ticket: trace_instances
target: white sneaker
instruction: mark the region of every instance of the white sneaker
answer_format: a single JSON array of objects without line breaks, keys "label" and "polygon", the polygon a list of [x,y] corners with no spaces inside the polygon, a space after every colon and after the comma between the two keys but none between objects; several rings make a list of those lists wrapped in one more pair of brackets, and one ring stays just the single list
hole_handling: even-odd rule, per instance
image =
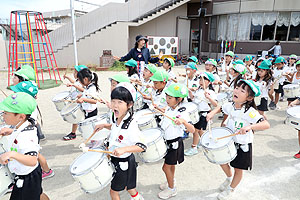
[{"label": "white sneaker", "polygon": [[[167,181],[165,182],[161,184],[160,184],[159,188],[161,189],[159,190],[164,190],[168,188],[168,182]],[[174,187],[176,187],[176,180],[174,177]]]},{"label": "white sneaker", "polygon": [[199,153],[197,148],[195,148],[191,147],[191,148],[185,151],[184,154],[184,155],[188,156],[192,156],[198,154]]},{"label": "white sneaker", "polygon": [[218,200],[224,200],[230,197],[232,194],[234,190],[233,190],[226,188],[227,189],[220,193],[219,194],[217,197]]},{"label": "white sneaker", "polygon": [[177,190],[175,186],[174,189],[170,189],[168,188],[164,190],[159,193],[158,192],[158,197],[161,199],[168,199],[177,195]]},{"label": "white sneaker", "polygon": [[281,108],[281,107],[277,105],[275,110],[280,110]]},{"label": "white sneaker", "polygon": [[[139,194],[139,200],[144,200],[144,197],[143,199],[142,195]],[[135,200],[132,196],[131,199],[131,200]]]},{"label": "white sneaker", "polygon": [[221,191],[223,191],[227,189],[231,182],[231,180],[227,178],[226,179],[221,185],[220,185],[218,189]]}]

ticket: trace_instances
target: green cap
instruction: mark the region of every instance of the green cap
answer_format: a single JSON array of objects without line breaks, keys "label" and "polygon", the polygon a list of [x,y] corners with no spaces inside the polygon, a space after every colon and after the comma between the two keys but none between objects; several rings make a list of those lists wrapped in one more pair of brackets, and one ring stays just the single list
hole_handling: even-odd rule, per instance
[{"label": "green cap", "polygon": [[245,61],[252,61],[253,59],[254,58],[250,55],[248,55],[245,57]]},{"label": "green cap", "polygon": [[244,66],[246,65],[240,64],[235,64],[234,66],[233,64],[233,69],[240,73],[240,74],[244,75],[247,71],[246,67]]},{"label": "green cap", "polygon": [[260,65],[259,67],[258,65],[258,68],[263,69],[271,69],[269,68],[273,65],[272,64],[270,60],[264,60]]},{"label": "green cap", "polygon": [[11,86],[11,90],[15,92],[24,92],[32,96],[33,97],[35,97],[38,92],[38,88],[36,84],[34,82],[28,81],[24,81],[22,82],[21,82],[14,86]]},{"label": "green cap", "polygon": [[112,80],[114,80],[119,83],[123,82],[127,82],[130,83],[130,81],[128,77],[128,76],[121,74],[117,74],[115,75],[111,78],[109,78],[110,82]]},{"label": "green cap", "polygon": [[197,66],[196,63],[192,62],[190,62],[186,65],[185,66],[184,68],[186,69],[191,68],[189,69],[197,70]]},{"label": "green cap", "polygon": [[14,73],[14,74],[22,77],[27,80],[35,81],[35,73],[33,68],[29,65],[23,65],[20,70],[19,70],[15,72]]},{"label": "green cap", "polygon": [[293,59],[297,60],[297,56],[295,54],[292,54],[288,57],[291,59]]},{"label": "green cap", "polygon": [[10,95],[7,97],[1,102],[0,103],[0,110],[6,111],[7,112],[23,114],[32,114],[32,113],[36,108],[37,104],[35,99],[30,95],[26,93],[22,92],[18,92]]},{"label": "green cap", "polygon": [[177,83],[175,83],[171,84],[166,90],[165,93],[170,96],[175,97],[179,97],[184,98],[188,96],[188,89],[185,85]]},{"label": "green cap", "polygon": [[81,71],[82,69],[89,68],[84,65],[77,65],[73,67],[75,68],[77,72]]},{"label": "green cap", "polygon": [[209,59],[204,63],[206,64],[210,64],[214,66],[217,66],[217,62],[213,59]]},{"label": "green cap", "polygon": [[227,55],[232,57],[233,58],[234,57],[234,53],[231,51],[227,51],[225,54],[226,57]]},{"label": "green cap", "polygon": [[208,72],[203,72],[199,74],[201,75],[199,76],[202,76],[206,78],[211,82],[214,82],[215,80],[214,75],[212,73]]},{"label": "green cap", "polygon": [[233,65],[242,64],[240,65],[245,65],[245,63],[241,60],[240,59],[233,61],[232,65],[233,63]]},{"label": "green cap", "polygon": [[154,74],[157,70],[157,67],[153,64],[146,64],[145,67],[146,68],[152,73]]},{"label": "green cap", "polygon": [[191,58],[190,56],[188,60],[190,60],[196,63],[198,63],[198,59],[194,56],[191,56]]},{"label": "green cap", "polygon": [[135,68],[133,67],[137,67],[137,62],[135,60],[131,59],[132,60],[128,60],[125,64],[125,66],[129,66]]},{"label": "green cap", "polygon": [[242,79],[239,81],[244,81],[248,86],[249,84],[249,86],[254,93],[256,98],[258,96],[261,94],[259,87],[260,86],[258,86],[251,80],[246,80]]},{"label": "green cap", "polygon": [[171,58],[166,58],[163,60],[167,60],[168,64],[169,63],[171,67],[174,67],[175,63],[173,59]]},{"label": "green cap", "polygon": [[300,65],[300,60],[295,63],[296,65]]},{"label": "green cap", "polygon": [[150,79],[152,81],[158,81],[167,82],[169,78],[169,74],[164,70],[160,69],[161,70],[157,70]]},{"label": "green cap", "polygon": [[280,56],[281,57],[277,57],[274,63],[276,64],[279,63],[285,63],[285,59],[284,58]]}]

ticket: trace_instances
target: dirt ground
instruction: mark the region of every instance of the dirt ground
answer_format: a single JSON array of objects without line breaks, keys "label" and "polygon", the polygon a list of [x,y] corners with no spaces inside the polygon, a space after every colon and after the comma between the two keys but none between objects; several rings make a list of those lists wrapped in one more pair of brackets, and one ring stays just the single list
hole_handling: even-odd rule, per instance
[{"label": "dirt ground", "polygon": [[[300,199],[299,189],[300,187],[300,160],[293,159],[293,156],[299,149],[296,130],[289,126],[283,123],[286,117],[286,113],[287,101],[278,103],[282,109],[274,111],[270,111],[266,114],[271,125],[271,129],[261,132],[256,132],[253,147],[253,167],[252,171],[246,171],[242,180],[231,199],[248,200],[296,200]],[[71,131],[71,125],[63,121],[51,100],[58,92],[69,90],[66,86],[62,85],[60,87],[39,91],[38,98],[38,104],[41,110],[44,122],[43,131],[47,139],[41,143],[42,148],[41,152],[47,159],[49,166],[55,171],[55,176],[43,181],[43,188],[45,193],[49,196],[51,200],[92,200],[97,199],[102,200],[106,200],[110,199],[108,186],[103,190],[93,194],[85,194],[80,188],[79,184],[74,180],[69,171],[70,164],[82,153],[77,146],[84,141],[81,136],[72,141],[63,141],[62,137]],[[219,166],[211,163],[210,164],[202,152],[192,157],[185,157],[185,161],[180,165],[176,167],[176,176],[178,193],[176,197],[170,198],[174,200],[196,200],[205,199],[210,200],[215,199],[218,193],[217,189],[224,180],[225,176]],[[143,195],[146,200],[153,200],[158,199],[157,195],[160,190],[158,187],[160,183],[165,182],[165,178],[161,168],[164,160],[155,163],[145,164],[139,161],[137,190]],[[108,78],[117,73],[125,73],[123,72],[97,72],[100,81],[99,84],[102,91],[100,93],[104,98],[109,99],[109,93],[110,85]],[[7,73],[1,72],[0,88],[6,88],[7,80]],[[121,192],[121,199],[130,199],[128,192]],[[186,150],[192,141],[191,137],[184,141]],[[177,72],[184,72],[183,67],[177,67],[173,70]],[[221,121],[215,118],[213,126],[219,126]],[[102,105],[100,105],[100,114],[108,110]],[[9,199],[9,194],[0,199],[5,200]],[[5,90],[8,94],[12,91]]]}]

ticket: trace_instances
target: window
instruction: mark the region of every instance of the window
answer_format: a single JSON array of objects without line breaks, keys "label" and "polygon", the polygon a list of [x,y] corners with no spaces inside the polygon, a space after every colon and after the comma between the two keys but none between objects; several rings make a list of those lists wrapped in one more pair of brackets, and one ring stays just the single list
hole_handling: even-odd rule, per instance
[{"label": "window", "polygon": [[227,32],[227,15],[222,15],[219,17],[218,28],[218,40],[226,40],[225,36]]},{"label": "window", "polygon": [[251,19],[250,37],[250,40],[260,40],[262,28],[263,20],[264,13],[253,13]]},{"label": "window", "polygon": [[237,40],[241,41],[248,40],[249,38],[249,29],[251,25],[251,14],[241,14],[239,17],[239,21],[237,34],[238,36],[237,35]]},{"label": "window", "polygon": [[210,27],[210,40],[214,40],[215,42],[216,38],[217,24],[217,18],[218,17],[214,16],[211,18]]},{"label": "window", "polygon": [[263,31],[262,40],[272,40],[274,39],[275,27],[277,15],[277,13],[265,13],[264,18],[264,22]]},{"label": "window", "polygon": [[287,40],[292,41],[300,41],[300,12],[292,12],[291,15],[290,30],[289,35],[289,39]]},{"label": "window", "polygon": [[286,13],[279,13],[279,15],[277,19],[277,24],[275,40],[286,41],[288,32],[288,28],[290,21],[290,15],[292,15],[288,12],[284,12]]},{"label": "window", "polygon": [[228,22],[227,35],[226,39],[230,41],[236,40],[237,36],[238,26],[239,15],[237,14],[233,14],[228,16]]}]

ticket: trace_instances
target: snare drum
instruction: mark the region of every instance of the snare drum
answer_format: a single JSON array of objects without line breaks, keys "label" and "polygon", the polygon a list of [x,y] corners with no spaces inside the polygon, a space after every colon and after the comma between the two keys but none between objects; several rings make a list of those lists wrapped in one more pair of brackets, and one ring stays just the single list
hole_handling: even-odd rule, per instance
[{"label": "snare drum", "polygon": [[[107,158],[106,154],[97,152],[87,152],[77,157],[70,167],[70,172],[75,180],[79,182],[81,189],[87,193],[94,193],[101,190],[107,186],[111,181],[113,179],[113,175],[115,171],[114,167],[110,160]],[[101,150],[103,149],[98,149]]]},{"label": "snare drum", "polygon": [[196,104],[192,102],[186,102],[188,103],[184,103],[183,102],[182,107],[185,107],[187,112],[189,113],[189,116],[191,120],[192,124],[196,124],[198,122],[200,118],[197,104]]},{"label": "snare drum", "polygon": [[204,154],[208,160],[210,162],[216,164],[225,164],[230,162],[236,158],[237,154],[237,150],[234,143],[232,137],[225,138],[217,141],[216,143],[213,138],[217,138],[232,134],[234,133],[228,128],[224,127],[219,127],[217,128],[212,128],[211,133],[212,131],[212,138],[209,137],[209,131],[206,131],[202,136],[200,140],[201,146],[202,144]]},{"label": "snare drum", "polygon": [[143,97],[138,91],[137,94],[137,98],[135,102],[134,101],[133,110],[136,111],[141,110],[142,109],[144,105]]},{"label": "snare drum", "polygon": [[297,84],[290,84],[283,86],[284,94],[284,96],[287,98],[294,98],[299,96],[300,94],[300,86]]},{"label": "snare drum", "polygon": [[61,111],[65,106],[69,104],[70,103],[65,100],[69,100],[71,97],[71,95],[69,91],[63,91],[65,92],[61,92],[55,95],[52,100],[56,107],[57,111]]},{"label": "snare drum", "polygon": [[[99,116],[96,116],[86,119],[78,124],[78,128],[81,133],[82,133],[82,137],[86,140],[92,134],[94,130],[96,125],[101,124],[105,124],[109,123],[109,118],[107,114],[103,114]],[[91,139],[92,140],[103,140],[109,135],[110,131],[110,130],[103,128],[103,129],[97,132]]]},{"label": "snare drum", "polygon": [[222,105],[228,102],[228,94],[226,93],[218,93],[217,96],[217,100],[219,105]]},{"label": "snare drum", "polygon": [[84,120],[85,118],[85,114],[80,104],[76,103],[71,103],[62,109],[60,113],[64,121],[66,121],[73,124],[76,124]]},{"label": "snare drum", "polygon": [[165,142],[163,136],[164,133],[162,129],[156,128],[158,129],[149,129],[142,132],[143,135],[145,139],[145,143],[147,144],[147,148],[146,152],[142,152],[138,154],[140,158],[141,158],[143,162],[154,162],[158,161],[164,157],[166,155],[167,151],[167,147]]},{"label": "snare drum", "polygon": [[158,126],[155,118],[154,115],[150,109],[144,109],[137,112],[136,113],[134,117],[136,119],[139,129],[142,131],[153,128],[157,128]]},{"label": "snare drum", "polygon": [[296,107],[291,107],[287,109],[287,115],[286,124],[288,124],[292,126],[298,130],[300,130],[300,106],[294,106]]}]

